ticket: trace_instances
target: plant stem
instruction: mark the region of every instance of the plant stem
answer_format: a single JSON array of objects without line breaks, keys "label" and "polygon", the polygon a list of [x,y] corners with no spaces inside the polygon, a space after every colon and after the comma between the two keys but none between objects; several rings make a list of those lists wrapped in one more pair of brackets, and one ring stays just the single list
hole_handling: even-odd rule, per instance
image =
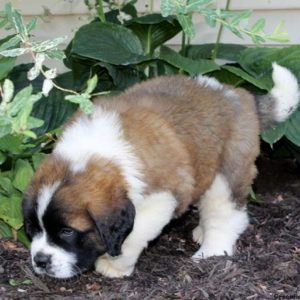
[{"label": "plant stem", "polygon": [[[224,25],[222,22],[221,25],[220,25],[215,46],[212,52],[212,60],[215,60],[217,58],[217,54],[219,49],[220,41],[222,34],[224,26]],[[226,3],[226,5],[225,10],[227,11],[229,10],[230,2],[232,0],[227,0]]]},{"label": "plant stem", "polygon": [[106,22],[105,14],[104,13],[103,4],[102,0],[97,0],[96,3],[96,7],[98,16],[101,22]]},{"label": "plant stem", "polygon": [[[53,81],[55,80],[52,80],[53,86],[59,90],[65,92],[70,93],[75,95],[79,95],[80,94],[76,92],[76,91],[68,89],[63,88],[58,85]],[[47,77],[44,70],[42,69],[44,68],[39,69],[41,70],[41,72],[46,79]]]}]

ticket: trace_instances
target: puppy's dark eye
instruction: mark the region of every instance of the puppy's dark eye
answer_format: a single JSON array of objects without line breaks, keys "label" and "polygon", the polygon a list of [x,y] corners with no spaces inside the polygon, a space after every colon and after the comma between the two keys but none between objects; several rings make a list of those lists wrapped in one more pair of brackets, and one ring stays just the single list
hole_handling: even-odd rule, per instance
[{"label": "puppy's dark eye", "polygon": [[61,238],[65,238],[70,237],[74,234],[74,230],[70,228],[65,227],[67,228],[62,228],[59,233],[59,235]]}]

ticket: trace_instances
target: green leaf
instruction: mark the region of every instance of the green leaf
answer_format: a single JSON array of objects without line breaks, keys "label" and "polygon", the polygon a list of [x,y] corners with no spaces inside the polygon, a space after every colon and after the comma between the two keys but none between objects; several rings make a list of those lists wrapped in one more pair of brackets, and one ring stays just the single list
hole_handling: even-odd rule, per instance
[{"label": "green leaf", "polygon": [[69,95],[64,98],[69,101],[74,103],[79,104],[79,106],[82,111],[87,114],[91,114],[93,110],[93,103],[87,95],[82,94],[80,95]]},{"label": "green leaf", "polygon": [[300,147],[300,110],[298,107],[298,110],[288,119],[287,124],[287,128],[286,135],[287,139],[297,146]]},{"label": "green leaf", "polygon": [[72,45],[71,53],[87,58],[105,62],[120,65],[126,65],[141,62],[150,58],[144,55],[141,43],[137,36],[130,30],[120,25],[109,23],[101,23],[95,22],[81,27],[76,33]]},{"label": "green leaf", "polygon": [[44,153],[37,153],[32,156],[32,160],[34,168],[34,170],[38,170],[37,169],[40,164],[42,160],[44,160],[47,155]]},{"label": "green leaf", "polygon": [[10,227],[8,226],[9,225],[0,220],[0,238],[7,237],[12,237],[12,231]]},{"label": "green leaf", "polygon": [[13,192],[14,187],[13,186],[10,178],[7,177],[2,174],[0,174],[0,186],[3,192],[7,195],[11,195]]},{"label": "green leaf", "polygon": [[179,32],[181,31],[181,27],[176,19],[172,17],[165,18],[158,14],[151,14],[131,20],[132,21],[128,23],[127,27],[131,29],[139,38],[142,44],[145,53],[151,54],[156,48],[164,43],[173,37]]},{"label": "green leaf", "polygon": [[18,154],[22,153],[23,149],[23,144],[22,146],[23,138],[24,137],[11,135],[7,135],[1,138],[0,139],[0,150],[6,152],[10,154]]},{"label": "green leaf", "polygon": [[185,1],[180,0],[176,3],[175,1],[169,0],[165,0],[161,1],[161,8],[160,6],[161,13],[163,17],[167,17],[168,16],[176,13],[180,8],[184,8],[186,3],[184,3]]},{"label": "green leaf", "polygon": [[28,48],[15,48],[13,49],[12,49],[0,51],[0,55],[4,56],[5,57],[15,57],[20,56],[26,53],[29,53],[30,51],[30,49]]},{"label": "green leaf", "polygon": [[20,229],[22,227],[23,223],[22,209],[21,208],[22,198],[21,196],[17,196],[15,195],[8,198],[1,195],[0,196],[0,219],[16,230]]},{"label": "green leaf", "polygon": [[[36,129],[34,131],[38,136],[42,135],[59,127],[65,122],[67,118],[71,116],[76,110],[77,106],[67,101],[64,101],[65,93],[54,88],[50,93],[48,97],[42,97],[39,101],[34,104],[33,110],[31,116],[44,121],[43,126]],[[40,76],[36,79],[30,82],[27,78],[27,72],[33,66],[31,64],[27,65],[20,65],[14,68],[10,74],[9,78],[14,82],[15,88],[17,91],[31,84],[33,88],[33,93],[41,91],[44,79],[43,76]],[[59,85],[68,89],[73,89],[74,85],[71,72],[69,72],[58,76],[55,80]],[[1,151],[1,145],[0,148]]]},{"label": "green leaf", "polygon": [[9,73],[13,68],[15,64],[16,58],[17,57],[0,57],[0,80],[6,78]]},{"label": "green leaf", "polygon": [[44,54],[46,54],[48,58],[52,59],[63,60],[65,57],[65,55],[63,51],[59,49],[50,49],[44,52]]},{"label": "green leaf", "polygon": [[227,70],[240,77],[263,90],[269,90],[269,87],[267,83],[257,79],[250,75],[248,73],[237,67],[226,65],[221,67],[226,70]]},{"label": "green leaf", "polygon": [[28,38],[28,34],[27,29],[25,25],[22,17],[20,13],[14,9],[12,7],[10,3],[7,3],[5,6],[5,11],[8,18],[13,25],[16,31],[20,36],[23,42],[25,42]]},{"label": "green leaf", "polygon": [[34,29],[35,29],[37,22],[37,18],[34,18],[30,20],[26,26],[27,30],[28,34],[29,33]]},{"label": "green leaf", "polygon": [[265,25],[265,19],[262,18],[258,20],[251,28],[251,33],[256,33],[260,32],[264,29]]},{"label": "green leaf", "polygon": [[185,34],[190,38],[194,37],[195,35],[195,30],[194,25],[192,20],[192,16],[188,15],[189,16],[180,14],[176,16]]},{"label": "green leaf", "polygon": [[287,128],[287,122],[283,122],[285,123],[281,123],[274,127],[264,131],[264,132],[261,133],[261,136],[263,140],[271,145],[272,145],[278,141],[283,137],[286,132]]},{"label": "green leaf", "polygon": [[7,157],[4,153],[0,151],[0,165],[1,165],[5,162]]},{"label": "green leaf", "polygon": [[18,46],[19,47],[21,39],[20,40],[20,36],[16,35],[14,36],[13,36],[7,40],[8,41],[2,42],[0,40],[0,52],[9,49],[13,48]]},{"label": "green leaf", "polygon": [[44,52],[52,49],[56,49],[57,46],[66,40],[66,37],[60,37],[52,39],[37,43],[34,43],[32,47],[31,46],[32,51],[37,52]]},{"label": "green leaf", "polygon": [[189,58],[184,57],[175,51],[167,47],[163,46],[162,45],[160,53],[159,58],[176,67],[183,70],[191,75],[198,75],[207,73],[212,71],[217,70],[220,68],[217,64],[210,60],[206,60],[202,59],[198,60],[193,60]]},{"label": "green leaf", "polygon": [[26,106],[29,99],[32,93],[32,87],[33,86],[29,85],[17,93],[10,105],[10,114],[13,116],[17,115],[20,111],[24,109],[24,106]]},{"label": "green leaf", "polygon": [[3,97],[2,101],[5,102],[10,102],[12,99],[14,92],[14,87],[12,81],[8,79],[5,79],[3,86]]},{"label": "green leaf", "polygon": [[268,89],[272,89],[273,83],[271,78],[272,68],[272,62],[276,62],[280,65],[286,67],[292,71],[299,80],[300,78],[300,46],[293,46],[285,48],[249,48],[241,52],[239,63],[243,69],[256,78],[267,83]]},{"label": "green leaf", "polygon": [[98,78],[97,75],[95,75],[90,79],[88,80],[87,85],[87,90],[86,88],[85,93],[89,95],[90,94],[93,92],[96,87],[98,82]]},{"label": "green leaf", "polygon": [[185,8],[185,13],[191,13],[196,12],[202,9],[204,7],[202,6],[207,6],[207,5],[212,3],[214,1],[212,0],[189,0],[188,3]]},{"label": "green leaf", "polygon": [[34,173],[34,172],[31,165],[28,160],[18,159],[16,162],[14,173],[13,185],[14,187],[22,192],[24,192],[28,185]]},{"label": "green leaf", "polygon": [[[223,59],[231,61],[238,61],[240,57],[241,51],[247,49],[245,46],[236,44],[224,44],[220,43],[219,46],[217,54],[217,58]],[[190,58],[195,60],[200,59],[211,59],[213,51],[215,48],[215,44],[203,44],[201,45],[189,45],[186,50],[186,56]]]},{"label": "green leaf", "polygon": [[[20,241],[25,247],[30,248],[30,242],[23,228],[22,228],[17,231],[17,237],[18,241]],[[22,283],[25,284],[30,284],[28,280],[27,282],[26,280]],[[28,283],[23,283],[26,282]]]}]

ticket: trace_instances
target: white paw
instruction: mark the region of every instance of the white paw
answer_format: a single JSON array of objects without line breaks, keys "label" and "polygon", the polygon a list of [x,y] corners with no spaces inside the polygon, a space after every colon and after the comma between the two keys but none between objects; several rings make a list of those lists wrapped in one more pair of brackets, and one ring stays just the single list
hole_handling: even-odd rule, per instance
[{"label": "white paw", "polygon": [[203,244],[197,252],[192,256],[192,260],[197,261],[208,258],[214,256],[222,256],[226,255],[226,254],[230,256],[233,255],[233,247],[230,245],[208,245],[204,242]]},{"label": "white paw", "polygon": [[203,240],[203,230],[201,226],[199,225],[196,227],[195,227],[192,233],[193,241],[199,244],[202,244]]},{"label": "white paw", "polygon": [[120,278],[126,276],[130,276],[134,270],[134,266],[125,266],[121,259],[119,258],[113,258],[107,255],[104,255],[99,257],[96,261],[95,266],[95,270],[103,275],[107,277],[114,278]]}]

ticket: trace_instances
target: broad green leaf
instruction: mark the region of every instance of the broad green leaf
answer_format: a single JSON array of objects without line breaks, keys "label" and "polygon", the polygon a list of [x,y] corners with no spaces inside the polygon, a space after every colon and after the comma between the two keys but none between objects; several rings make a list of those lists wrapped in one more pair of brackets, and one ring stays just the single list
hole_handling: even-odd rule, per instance
[{"label": "broad green leaf", "polygon": [[37,153],[32,156],[32,160],[34,168],[34,170],[38,170],[37,169],[40,164],[42,160],[44,160],[47,155],[44,153]]},{"label": "broad green leaf", "polygon": [[113,81],[114,87],[110,88],[115,90],[120,91],[124,90],[130,86],[141,81],[145,79],[145,77],[144,72],[138,72],[137,68],[131,67],[127,67],[117,66],[100,62],[102,63],[97,63],[94,67],[100,66],[105,68],[112,79]]},{"label": "broad green leaf", "polygon": [[241,69],[237,67],[226,65],[221,67],[226,70],[227,70],[240,77],[254,85],[261,89],[265,90],[269,90],[270,86],[269,88],[268,83],[262,81],[255,78],[246,72]]},{"label": "broad green leaf", "polygon": [[131,22],[126,26],[129,28],[138,36],[143,46],[145,53],[151,54],[156,48],[164,43],[173,37],[179,32],[181,31],[181,27],[176,19],[172,17],[165,18],[158,14],[151,14],[131,20]]},{"label": "broad green leaf", "polygon": [[175,51],[167,47],[163,46],[162,45],[160,53],[159,58],[176,67],[183,70],[191,75],[198,75],[207,73],[212,71],[217,70],[220,68],[217,64],[210,60],[203,60],[205,59],[197,60],[193,60],[189,58],[184,57]]},{"label": "broad green leaf", "polygon": [[286,48],[249,48],[241,52],[239,63],[245,71],[261,81],[265,82],[269,89],[272,88],[273,84],[271,77],[272,69],[272,62],[276,62],[280,65],[286,67],[292,71],[299,80],[300,78],[300,46],[293,46]]},{"label": "broad green leaf", "polygon": [[20,229],[22,227],[23,223],[23,219],[21,207],[22,199],[21,195],[19,196],[15,195],[10,197],[5,197],[1,195],[0,196],[0,219],[16,230]]},{"label": "broad green leaf", "polygon": [[[219,46],[217,54],[217,58],[223,59],[236,62],[240,57],[241,51],[247,49],[245,46],[236,44],[222,44],[222,42]],[[215,48],[215,44],[204,44],[200,45],[189,45],[186,50],[186,55],[190,58],[195,60],[200,59],[211,59],[212,55],[213,52]]]},{"label": "broad green leaf", "polygon": [[0,151],[0,165],[4,163],[6,161],[7,157],[4,153]]},{"label": "broad green leaf", "polygon": [[0,187],[5,194],[8,195],[12,194],[13,190],[14,189],[10,178],[7,177],[2,174],[0,174]]},{"label": "broad green leaf", "polygon": [[289,140],[297,146],[300,147],[300,110],[298,107],[298,110],[291,116],[287,122],[287,127],[286,136],[288,140]]},{"label": "broad green leaf", "polygon": [[17,189],[22,192],[24,192],[28,185],[34,173],[33,169],[31,165],[28,160],[18,159],[16,162],[14,173],[13,186]]},{"label": "broad green leaf", "polygon": [[209,73],[210,75],[211,76],[215,78],[222,83],[231,85],[237,87],[244,83],[245,82],[244,79],[239,76],[236,75],[229,71],[222,68],[219,70],[217,70]]},{"label": "broad green leaf", "polygon": [[17,93],[10,105],[10,112],[12,116],[16,115],[22,110],[23,110],[29,100],[30,97],[32,93],[32,87],[33,86],[29,85]]},{"label": "broad green leaf", "polygon": [[4,152],[6,152],[10,154],[18,154],[22,153],[23,149],[23,144],[22,146],[23,138],[24,137],[11,135],[7,135],[1,138],[0,139],[0,150]]},{"label": "broad green leaf", "polygon": [[12,237],[12,231],[10,227],[7,225],[9,224],[7,224],[1,220],[0,221],[0,238],[7,237]]},{"label": "broad green leaf", "polygon": [[16,58],[17,57],[0,57],[0,80],[6,78],[9,73],[13,68],[15,64]]},{"label": "broad green leaf", "polygon": [[137,36],[130,30],[120,25],[109,23],[101,23],[95,22],[81,27],[76,33],[72,45],[71,53],[87,58],[105,62],[120,65],[126,65],[141,62],[150,58],[144,55],[142,45]]},{"label": "broad green leaf", "polygon": [[261,133],[261,137],[263,140],[271,145],[272,145],[278,141],[283,137],[286,132],[287,128],[287,122],[283,122],[285,123],[281,123],[274,127],[264,131],[264,132]]}]

